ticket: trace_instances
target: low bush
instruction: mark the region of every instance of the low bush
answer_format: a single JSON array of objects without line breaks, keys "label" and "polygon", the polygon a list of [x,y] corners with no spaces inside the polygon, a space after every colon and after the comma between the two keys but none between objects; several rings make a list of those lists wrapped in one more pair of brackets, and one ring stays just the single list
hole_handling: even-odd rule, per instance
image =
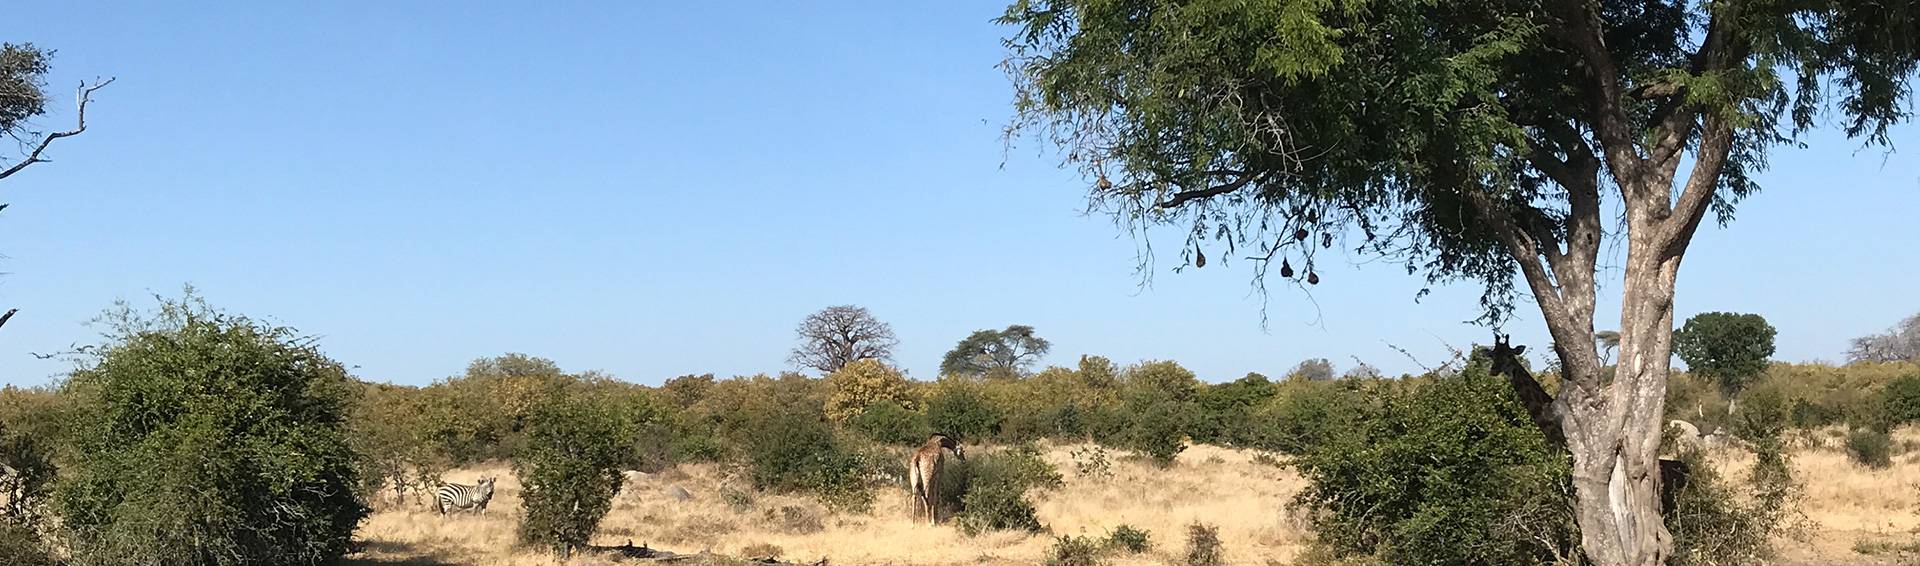
[{"label": "low bush", "polygon": [[1196,521],[1188,526],[1187,549],[1183,562],[1187,566],[1220,566],[1225,564],[1224,548],[1218,536],[1217,527]]},{"label": "low bush", "polygon": [[950,435],[968,443],[976,443],[995,436],[999,433],[1004,417],[980,390],[980,385],[967,378],[946,378],[936,386],[935,393],[927,398],[927,420],[934,431]]},{"label": "low bush", "polygon": [[1015,530],[1038,532],[1043,528],[1026,493],[1033,489],[1053,489],[1063,484],[1057,471],[1040,457],[1038,450],[1030,446],[1021,446],[996,454],[980,455],[948,468],[941,478],[950,485],[942,490],[943,495],[958,493],[956,520],[962,531],[971,534],[994,530]]},{"label": "low bush", "polygon": [[1846,438],[1845,446],[1850,459],[1860,465],[1874,469],[1883,469],[1891,466],[1891,440],[1888,433],[1870,428],[1862,428],[1852,431]]},{"label": "low bush", "polygon": [[851,450],[837,438],[818,413],[791,408],[772,409],[753,415],[739,432],[749,466],[749,476],[755,488],[779,492],[797,492],[810,494],[839,509],[864,510],[871,504],[871,494],[865,487],[863,456]]},{"label": "low bush", "polygon": [[1883,391],[1884,414],[1890,427],[1920,421],[1920,373],[1903,375],[1888,382]]},{"label": "low bush", "polygon": [[1049,566],[1099,566],[1107,563],[1103,556],[1104,548],[1098,541],[1082,536],[1058,536],[1049,551],[1045,564]]},{"label": "low bush", "polygon": [[1107,541],[1110,547],[1117,548],[1133,554],[1140,554],[1148,551],[1152,547],[1149,531],[1135,528],[1130,525],[1123,524],[1118,526],[1110,532]]}]

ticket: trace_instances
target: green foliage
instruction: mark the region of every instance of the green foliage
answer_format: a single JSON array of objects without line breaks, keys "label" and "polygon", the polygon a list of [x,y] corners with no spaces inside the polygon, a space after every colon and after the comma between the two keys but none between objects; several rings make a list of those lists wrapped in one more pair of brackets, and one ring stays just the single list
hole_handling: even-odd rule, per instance
[{"label": "green foliage", "polygon": [[1140,454],[1163,466],[1172,464],[1186,447],[1184,439],[1187,422],[1187,409],[1189,405],[1143,392],[1128,396],[1121,410],[1126,417],[1119,429],[1096,439],[1103,443]]},{"label": "green foliage", "polygon": [[1072,449],[1071,456],[1077,475],[1084,478],[1090,478],[1098,480],[1111,479],[1113,475],[1112,464],[1105,448],[1095,445]]},{"label": "green foliage", "polygon": [[74,373],[63,390],[74,402],[72,459],[56,489],[57,503],[78,564],[175,563],[202,564],[318,564],[337,560],[346,550],[352,531],[368,511],[352,490],[357,480],[344,428],[352,388],[343,368],[292,330],[213,310],[190,291],[184,300],[164,300],[152,315],[123,305],[103,318],[110,326],[108,340],[89,363]]},{"label": "green foliage", "polygon": [[1277,394],[1277,389],[1266,377],[1258,374],[1250,374],[1240,379],[1227,383],[1202,387],[1195,398],[1197,409],[1191,420],[1189,432],[1195,442],[1234,446],[1248,446],[1256,441],[1252,417],[1255,410]]},{"label": "green foliage", "polygon": [[1027,491],[1037,489],[1055,489],[1062,485],[1062,478],[1039,454],[1037,449],[1028,444],[994,454],[977,455],[957,465],[951,465],[941,478],[955,485],[942,487],[942,495],[959,494],[957,521],[964,533],[973,534],[995,530],[1015,530],[1039,532],[1042,528],[1032,504],[1026,497]]},{"label": "green foliage", "polygon": [[51,51],[39,49],[31,43],[22,44],[0,43],[0,134],[13,135],[31,119],[44,113],[47,97],[43,89],[45,76],[50,70]]},{"label": "green foliage", "polygon": [[907,379],[898,371],[877,360],[867,359],[854,361],[829,374],[825,380],[829,391],[825,405],[825,415],[834,422],[845,422],[859,415],[870,406],[877,402],[888,401],[903,405],[910,405]]},{"label": "green foliage", "polygon": [[1152,547],[1149,530],[1139,529],[1127,524],[1123,524],[1114,528],[1109,534],[1107,541],[1108,546],[1120,549],[1133,554],[1140,554],[1149,551]]},{"label": "green foliage", "polygon": [[1225,564],[1224,548],[1218,536],[1217,528],[1211,525],[1199,522],[1195,522],[1188,526],[1187,551],[1183,560],[1184,566],[1220,566]]},{"label": "green foliage", "polygon": [[1270,400],[1255,410],[1251,418],[1252,429],[1245,433],[1248,438],[1247,445],[1262,450],[1293,455],[1304,454],[1328,442],[1336,435],[1351,428],[1367,400],[1363,389],[1368,382],[1359,381],[1330,382],[1297,382],[1285,384]]},{"label": "green foliage", "polygon": [[605,397],[577,392],[560,393],[537,404],[528,419],[528,440],[526,449],[515,461],[515,472],[523,481],[522,504],[523,515],[518,532],[520,540],[528,544],[549,548],[566,555],[586,545],[622,487],[624,465],[629,461],[636,424]]},{"label": "green foliage", "polygon": [[1884,402],[1884,415],[1889,425],[1896,426],[1920,421],[1920,373],[1910,373],[1897,378],[1887,383],[1883,392]]},{"label": "green foliage", "polygon": [[1682,452],[1679,460],[1690,470],[1684,485],[1675,491],[1672,505],[1663,512],[1674,542],[1674,553],[1669,562],[1677,566],[1713,566],[1731,564],[1766,564],[1771,557],[1770,541],[1785,524],[1797,492],[1786,472],[1787,468],[1776,443],[1763,445],[1751,476],[1753,483],[1751,493],[1744,494],[1720,475],[1718,469],[1697,452]]},{"label": "green foliage", "polygon": [[1570,511],[1563,508],[1571,477],[1565,455],[1549,448],[1504,381],[1474,366],[1465,373],[1425,377],[1400,387],[1374,392],[1377,402],[1352,406],[1356,413],[1350,428],[1309,447],[1294,463],[1311,484],[1297,496],[1296,504],[1315,510],[1311,520],[1321,542],[1341,556],[1375,556],[1387,563],[1499,564],[1540,562],[1564,553],[1574,539]]},{"label": "green foliage", "polygon": [[1012,325],[1003,330],[978,330],[962,340],[944,356],[940,370],[942,375],[981,377],[992,375],[1006,377],[1018,377],[1048,352],[1052,346],[1048,341],[1036,335],[1032,326]]},{"label": "green foliage", "polygon": [[1325,381],[1334,379],[1335,373],[1331,362],[1324,358],[1312,358],[1299,362],[1287,375],[1287,380]]},{"label": "green foliage", "polygon": [[[1534,4],[1411,0],[1283,2],[1216,0],[1091,1],[1087,0],[1013,0],[999,22],[1010,27],[1005,65],[1014,84],[1014,132],[1026,132],[1058,147],[1089,180],[1091,204],[1140,234],[1163,224],[1182,238],[1182,263],[1203,266],[1206,246],[1222,258],[1246,254],[1283,258],[1282,278],[1318,282],[1312,258],[1344,233],[1364,233],[1363,249],[1398,260],[1433,281],[1479,281],[1490,318],[1504,317],[1511,310],[1515,264],[1486,215],[1537,223],[1559,239],[1581,214],[1568,214],[1568,184],[1594,184],[1609,156],[1660,154],[1631,163],[1650,167],[1685,154],[1655,145],[1697,148],[1706,131],[1695,120],[1729,128],[1727,161],[1710,180],[1717,189],[1707,206],[1726,222],[1738,200],[1758,190],[1751,175],[1765,166],[1767,148],[1794,142],[1837,94],[1848,134],[1886,145],[1889,126],[1907,119],[1917,54],[1908,38],[1920,33],[1920,13],[1879,2],[1772,2],[1743,7],[1734,18],[1708,4],[1603,3],[1589,6],[1592,28],[1562,25],[1562,15]],[[1667,108],[1682,112],[1684,127],[1670,134]],[[1700,43],[1710,21],[1727,41]],[[1608,76],[1594,79],[1594,57],[1602,57]],[[1555,159],[1534,159],[1539,146]]]},{"label": "green foliage", "polygon": [[953,436],[965,442],[977,442],[991,437],[998,433],[1004,420],[1003,415],[982,392],[981,385],[967,378],[946,378],[937,384],[934,393],[927,398],[927,417],[934,430]]},{"label": "green foliage", "polygon": [[863,478],[868,461],[836,438],[818,409],[808,410],[797,405],[783,409],[771,409],[748,414],[746,424],[734,434],[744,449],[749,468],[749,477],[757,489],[779,492],[795,492],[811,494],[836,507],[864,511],[871,503],[871,493],[867,490]]},{"label": "green foliage", "polygon": [[872,440],[886,444],[905,446],[916,446],[926,440],[932,431],[924,415],[907,409],[895,401],[881,400],[871,404],[848,424],[852,428]]},{"label": "green foliage", "polygon": [[1860,465],[1874,469],[1884,469],[1892,465],[1891,458],[1892,443],[1889,434],[1885,431],[1868,428],[1854,429],[1846,438],[1845,447],[1851,460]]},{"label": "green foliage", "polygon": [[1673,350],[1688,366],[1691,374],[1714,381],[1729,398],[1741,391],[1767,368],[1767,360],[1774,352],[1775,329],[1760,315],[1718,312],[1709,312],[1693,316],[1673,335]]},{"label": "green foliage", "polygon": [[1053,547],[1049,549],[1047,558],[1044,564],[1048,566],[1099,566],[1107,563],[1103,555],[1105,550],[1099,541],[1083,536],[1063,536],[1056,537]]}]

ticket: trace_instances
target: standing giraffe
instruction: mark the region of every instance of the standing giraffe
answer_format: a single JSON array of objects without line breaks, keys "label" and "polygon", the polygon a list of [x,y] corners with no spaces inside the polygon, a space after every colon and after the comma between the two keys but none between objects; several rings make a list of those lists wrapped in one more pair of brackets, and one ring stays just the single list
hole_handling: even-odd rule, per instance
[{"label": "standing giraffe", "polygon": [[937,509],[939,502],[939,482],[940,468],[944,460],[943,450],[951,450],[958,459],[964,461],[964,450],[956,440],[944,434],[935,433],[922,445],[913,452],[908,466],[910,486],[913,495],[915,519],[924,511],[929,524],[937,524]]}]

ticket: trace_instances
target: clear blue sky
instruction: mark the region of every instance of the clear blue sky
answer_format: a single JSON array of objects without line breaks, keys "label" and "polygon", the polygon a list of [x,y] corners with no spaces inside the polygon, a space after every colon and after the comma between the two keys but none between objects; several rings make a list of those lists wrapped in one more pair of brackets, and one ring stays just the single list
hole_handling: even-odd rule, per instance
[{"label": "clear blue sky", "polygon": [[[1433,364],[1445,359],[1443,341],[1464,347],[1489,332],[1461,322],[1475,317],[1477,288],[1446,288],[1416,303],[1421,280],[1388,263],[1329,265],[1312,297],[1277,285],[1264,332],[1246,261],[1173,275],[1162,265],[1151,289],[1137,288],[1133,245],[1106,218],[1081,216],[1084,184],[1029,142],[1006,152],[999,133],[1010,113],[994,2],[895,5],[624,3],[499,7],[486,3],[229,3],[215,12],[34,0],[9,6],[0,39],[59,49],[53,81],[60,112],[41,121],[48,128],[70,123],[70,84],[101,74],[120,78],[97,97],[89,133],[56,145],[50,162],[1,183],[0,306],[22,310],[0,333],[0,383],[45,384],[67,366],[29,356],[96,338],[82,323],[113,301],[197,285],[215,304],[321,335],[324,349],[365,378],[415,384],[458,373],[471,358],[516,351],[552,358],[569,370],[599,369],[644,384],[687,373],[745,374],[783,370],[797,321],[822,306],[857,302],[896,327],[900,361],[917,378],[932,378],[942,352],[973,329],[1029,323],[1056,344],[1049,362],[1069,364],[1084,352],[1126,361],[1173,358],[1214,381],[1258,371],[1276,376],[1304,357],[1327,357],[1345,369],[1356,356],[1393,373],[1418,369],[1389,342]],[[1778,327],[1780,360],[1838,359],[1849,337],[1880,330],[1917,310],[1920,127],[1893,133],[1905,153],[1883,154],[1822,130],[1807,150],[1778,149],[1763,193],[1747,202],[1730,229],[1705,228],[1681,273],[1679,312],[1759,311]],[[1530,303],[1508,327],[1519,342],[1546,343]]]}]

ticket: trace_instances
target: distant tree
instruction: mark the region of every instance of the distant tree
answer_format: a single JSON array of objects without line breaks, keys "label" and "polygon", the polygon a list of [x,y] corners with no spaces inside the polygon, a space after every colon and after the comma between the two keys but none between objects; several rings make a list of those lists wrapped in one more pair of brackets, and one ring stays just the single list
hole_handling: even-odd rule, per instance
[{"label": "distant tree", "polygon": [[1343,377],[1350,379],[1369,379],[1382,377],[1382,373],[1376,368],[1361,361],[1360,363],[1344,372]]},{"label": "distant tree", "polygon": [[1077,375],[1086,385],[1099,389],[1113,388],[1117,383],[1119,370],[1110,359],[1101,356],[1091,355],[1082,355],[1079,361]]},{"label": "distant tree", "polygon": [[151,316],[124,306],[109,315],[108,341],[66,382],[64,392],[76,400],[72,454],[55,488],[59,517],[73,539],[74,564],[333,564],[347,551],[352,532],[368,510],[354,492],[358,479],[345,429],[352,384],[344,369],[292,330],[218,312],[190,293],[184,300],[165,300]]},{"label": "distant tree", "polygon": [[1607,330],[1603,331],[1595,331],[1594,336],[1596,342],[1600,349],[1600,362],[1601,366],[1610,365],[1613,353],[1620,346],[1620,333],[1612,330]]},{"label": "distant tree", "polygon": [[790,361],[797,366],[816,370],[823,374],[829,374],[854,361],[868,359],[890,362],[897,340],[890,325],[877,319],[866,308],[850,305],[829,307],[806,317],[795,331],[801,343],[791,352]]},{"label": "distant tree", "polygon": [[859,415],[875,402],[889,401],[910,407],[908,380],[901,372],[877,360],[856,360],[825,377],[829,391],[824,408],[827,419],[843,423]]},{"label": "distant tree", "polygon": [[[72,130],[45,132],[35,129],[30,120],[45,114],[49,97],[45,90],[45,76],[51,69],[50,61],[55,52],[41,49],[32,44],[0,43],[0,137],[17,143],[25,154],[11,160],[0,155],[0,179],[6,179],[34,164],[48,162],[43,153],[57,140],[78,135],[86,130],[86,110],[94,92],[112,82],[111,78],[91,84],[82,83],[77,90],[76,126]],[[4,326],[16,314],[17,308],[0,312],[0,326]],[[0,202],[0,211],[9,205]]]},{"label": "distant tree", "polygon": [[1883,334],[1873,334],[1853,339],[1848,354],[1849,362],[1871,362],[1920,361],[1920,313],[1905,319]]},{"label": "distant tree", "polygon": [[950,375],[983,376],[989,375],[1011,377],[1021,375],[1048,353],[1051,346],[1048,341],[1036,335],[1033,327],[1024,325],[1012,325],[1003,330],[978,330],[962,340],[944,356],[940,372]]},{"label": "distant tree", "polygon": [[[1478,282],[1488,323],[1509,317],[1519,291],[1529,291],[1562,360],[1558,398],[1528,376],[1508,376],[1550,438],[1562,438],[1575,466],[1577,510],[1585,556],[1598,566],[1663,564],[1674,549],[1660,512],[1658,440],[1664,423],[1660,402],[1668,380],[1676,281],[1693,237],[1709,215],[1727,223],[1740,200],[1758,191],[1753,174],[1767,166],[1768,149],[1800,143],[1825,110],[1837,110],[1845,135],[1889,145],[1891,126],[1912,118],[1911,87],[1920,58],[1920,14],[1911,1],[1679,2],[1586,1],[1496,2],[1405,0],[1282,2],[1218,0],[1013,0],[1000,21],[1010,27],[1003,64],[1014,85],[1014,130],[1056,146],[1065,163],[1082,171],[1090,204],[1143,241],[1172,236],[1182,265],[1204,266],[1208,249],[1219,259],[1251,256],[1257,281],[1275,273],[1292,283],[1319,284],[1316,256],[1340,249],[1395,259],[1431,283]],[[1609,380],[1602,371],[1593,335],[1603,242],[1620,242],[1625,260],[1619,268],[1620,365]]]},{"label": "distant tree", "polygon": [[1301,362],[1289,371],[1287,378],[1291,380],[1324,381],[1333,379],[1336,374],[1330,361],[1324,358],[1310,358]]},{"label": "distant tree", "polygon": [[1715,382],[1729,398],[1734,397],[1767,368],[1767,359],[1775,352],[1775,330],[1761,315],[1720,312],[1709,312],[1696,315],[1688,319],[1683,327],[1674,333],[1673,343],[1676,354],[1686,362],[1692,374]]}]

